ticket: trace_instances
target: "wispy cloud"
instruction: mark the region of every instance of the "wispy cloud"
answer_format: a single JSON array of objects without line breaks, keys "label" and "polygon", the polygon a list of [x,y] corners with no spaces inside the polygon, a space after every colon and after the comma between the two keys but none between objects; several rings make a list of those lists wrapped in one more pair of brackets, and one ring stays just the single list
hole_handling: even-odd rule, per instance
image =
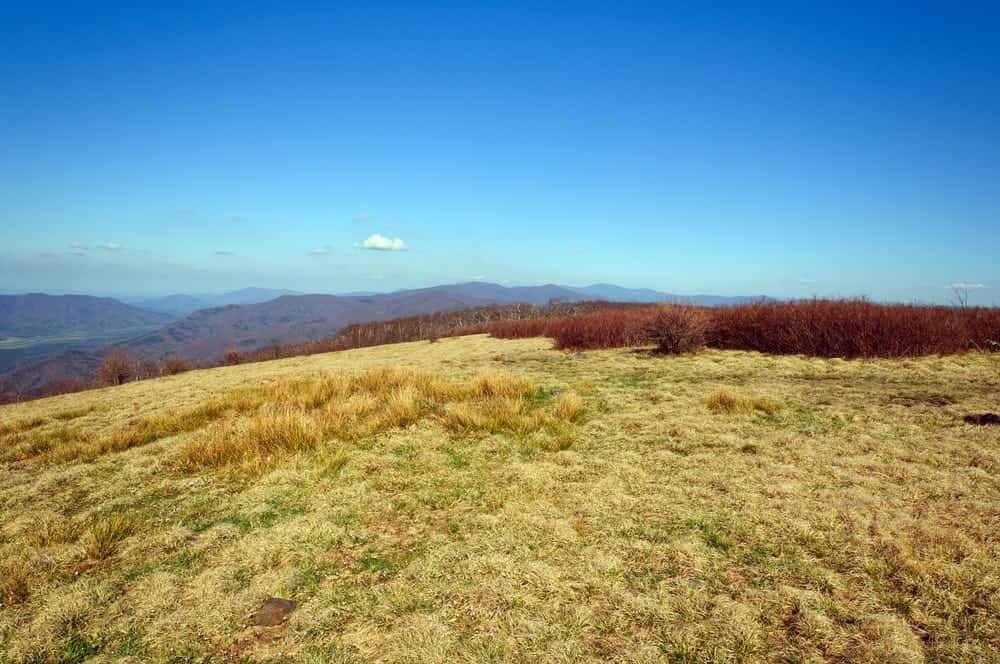
[{"label": "wispy cloud", "polygon": [[404,251],[409,248],[401,238],[388,238],[376,233],[371,235],[361,244],[364,249],[383,251]]},{"label": "wispy cloud", "polygon": [[214,250],[214,255],[219,256],[233,256],[234,252],[226,250],[216,250],[215,252]]},{"label": "wispy cloud", "polygon": [[318,247],[308,252],[308,255],[313,256],[327,256],[329,253],[329,248],[324,246],[325,247]]},{"label": "wispy cloud", "polygon": [[230,215],[227,220],[232,223],[239,224],[247,223],[248,219],[246,216],[237,214],[235,215]]},{"label": "wispy cloud", "polygon": [[108,251],[116,252],[122,250],[124,246],[119,243],[115,242],[108,242],[95,245],[99,248]]},{"label": "wispy cloud", "polygon": [[359,214],[352,219],[356,222],[367,222],[373,220],[373,215],[366,213],[362,214]]},{"label": "wispy cloud", "polygon": [[76,252],[80,252],[84,251],[88,249],[88,245],[78,240],[75,240],[70,243],[70,248]]},{"label": "wispy cloud", "polygon": [[976,283],[956,282],[945,286],[945,288],[954,289],[972,290],[989,288],[990,287],[981,283]]}]

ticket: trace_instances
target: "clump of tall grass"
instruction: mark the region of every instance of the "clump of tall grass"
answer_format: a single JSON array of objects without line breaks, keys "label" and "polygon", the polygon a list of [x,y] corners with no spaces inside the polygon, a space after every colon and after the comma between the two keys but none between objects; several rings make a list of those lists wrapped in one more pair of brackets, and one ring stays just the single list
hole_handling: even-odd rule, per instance
[{"label": "clump of tall grass", "polygon": [[177,464],[187,471],[203,468],[240,467],[246,469],[260,469],[268,467],[286,455],[323,448],[330,441],[351,442],[389,430],[406,427],[426,418],[433,418],[451,432],[529,433],[556,422],[575,420],[582,411],[582,404],[576,394],[566,393],[552,404],[540,403],[530,398],[539,391],[529,380],[508,373],[492,372],[481,374],[463,382],[448,381],[432,374],[389,368],[376,368],[354,375],[335,375],[309,380],[286,381],[258,389],[251,400],[266,404],[254,413],[225,416],[183,446]]},{"label": "clump of tall grass", "polygon": [[752,414],[757,411],[769,415],[773,415],[781,409],[781,404],[770,399],[740,395],[726,388],[721,388],[706,397],[707,407],[713,412],[725,414]]},{"label": "clump of tall grass", "polygon": [[58,544],[63,544],[76,541],[80,533],[80,524],[57,513],[52,512],[39,514],[25,534],[29,542],[39,549]]},{"label": "clump of tall grass", "polygon": [[88,558],[97,561],[107,559],[113,555],[122,541],[134,532],[134,524],[129,517],[121,513],[113,513],[113,514],[95,517],[81,536],[80,542]]},{"label": "clump of tall grass", "polygon": [[554,403],[553,410],[554,415],[559,419],[569,421],[577,421],[583,412],[583,403],[579,395],[574,392],[564,392],[559,395]]},{"label": "clump of tall grass", "polygon": [[15,556],[0,563],[0,607],[4,607],[22,603],[29,599],[31,588],[30,579],[33,567],[30,560],[22,556]]}]

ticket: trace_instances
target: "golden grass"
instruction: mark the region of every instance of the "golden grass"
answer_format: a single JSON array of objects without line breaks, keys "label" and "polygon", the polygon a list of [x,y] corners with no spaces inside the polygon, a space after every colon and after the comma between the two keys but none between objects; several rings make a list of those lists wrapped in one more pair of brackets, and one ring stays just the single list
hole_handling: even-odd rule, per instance
[{"label": "golden grass", "polygon": [[773,415],[782,407],[779,403],[769,399],[739,395],[726,388],[720,388],[707,397],[706,402],[709,409],[714,412],[728,414],[752,414],[759,411],[768,415]]},{"label": "golden grass", "polygon": [[85,555],[92,560],[103,560],[113,555],[117,550],[120,543],[134,531],[134,525],[131,519],[125,514],[117,513],[94,518],[84,532],[80,540]]},{"label": "golden grass", "polygon": [[582,411],[582,401],[574,395],[564,395],[551,410],[524,398],[538,391],[530,381],[509,374],[494,372],[482,373],[466,383],[446,381],[432,374],[388,368],[376,368],[354,375],[327,376],[317,381],[284,381],[256,391],[252,396],[242,392],[236,396],[244,402],[265,404],[248,417],[239,414],[247,409],[219,408],[218,412],[235,413],[216,422],[184,445],[177,466],[189,471],[204,467],[242,466],[260,471],[271,466],[286,455],[316,449],[332,440],[351,442],[392,429],[407,427],[426,417],[437,418],[449,431],[465,433],[477,432],[526,434],[562,420],[572,420]]},{"label": "golden grass", "polygon": [[26,533],[28,541],[37,549],[42,549],[54,545],[64,544],[76,541],[80,533],[80,525],[60,514],[55,512],[41,512],[36,514]]},{"label": "golden grass", "polygon": [[[210,370],[0,408],[1,423],[41,421],[29,428],[11,427],[0,438],[0,661],[582,661],[673,661],[1000,662],[1000,430],[962,424],[962,414],[994,410],[1000,394],[1000,358],[988,354],[865,363],[712,351],[690,356],[652,357],[624,350],[588,352],[582,359],[551,351],[548,340],[498,341],[481,336],[392,346]],[[272,595],[296,600],[299,606],[280,628],[249,627],[244,619]],[[216,437],[235,443],[214,459],[183,465],[187,449],[209,451]],[[738,404],[732,413],[707,409],[707,397],[724,385]],[[497,376],[498,356],[510,374]]]},{"label": "golden grass", "polygon": [[32,564],[22,556],[13,556],[0,563],[0,609],[24,602],[30,597],[30,580],[32,573]]}]

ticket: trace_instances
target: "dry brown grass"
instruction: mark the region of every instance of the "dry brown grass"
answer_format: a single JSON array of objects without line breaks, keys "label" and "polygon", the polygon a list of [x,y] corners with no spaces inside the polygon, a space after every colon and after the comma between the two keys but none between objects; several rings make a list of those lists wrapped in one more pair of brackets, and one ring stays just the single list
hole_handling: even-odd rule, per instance
[{"label": "dry brown grass", "polygon": [[[480,336],[227,367],[0,408],[0,423],[42,420],[32,428],[3,434],[0,467],[0,661],[460,661],[997,662],[1000,649],[1000,430],[963,424],[962,414],[994,410],[1000,395],[998,357],[989,355],[860,362],[715,351],[665,358],[622,351],[593,351],[580,358],[553,351],[548,340],[501,341]],[[162,437],[56,462],[56,451],[83,438],[94,443],[161,416],[200,425],[145,426]],[[248,627],[244,619],[270,596],[293,598],[299,605],[281,628]],[[225,432],[246,445],[242,452],[184,467],[185,450]],[[708,410],[705,399],[724,385],[737,404],[733,414]],[[499,356],[509,376],[484,379]],[[769,413],[753,403],[781,404]],[[124,514],[127,526],[107,521]]]},{"label": "dry brown grass", "polygon": [[30,597],[30,581],[33,566],[29,560],[22,556],[13,556],[0,563],[0,609],[24,602]]},{"label": "dry brown grass", "polygon": [[752,414],[757,411],[771,416],[781,409],[781,405],[775,401],[769,399],[757,397],[751,397],[740,395],[726,388],[721,388],[706,397],[706,402],[709,409],[714,412],[726,414]]},{"label": "dry brown grass", "polygon": [[437,418],[449,431],[467,433],[477,432],[526,434],[557,422],[576,418],[582,410],[582,402],[574,395],[564,395],[550,410],[528,400],[537,390],[529,380],[500,372],[485,372],[464,383],[444,380],[431,374],[382,367],[368,370],[356,375],[333,375],[314,381],[286,381],[258,390],[251,396],[246,393],[235,395],[246,402],[266,404],[249,416],[238,415],[247,408],[220,408],[219,412],[237,413],[215,423],[185,445],[178,461],[179,466],[189,471],[204,467],[240,466],[260,470],[271,466],[286,455],[316,449],[332,440],[351,442],[392,429],[407,427],[426,417]]},{"label": "dry brown grass", "polygon": [[131,519],[126,514],[117,513],[108,515],[95,517],[83,533],[80,540],[83,550],[88,558],[94,560],[103,560],[113,555],[122,541],[134,532],[135,526]]}]

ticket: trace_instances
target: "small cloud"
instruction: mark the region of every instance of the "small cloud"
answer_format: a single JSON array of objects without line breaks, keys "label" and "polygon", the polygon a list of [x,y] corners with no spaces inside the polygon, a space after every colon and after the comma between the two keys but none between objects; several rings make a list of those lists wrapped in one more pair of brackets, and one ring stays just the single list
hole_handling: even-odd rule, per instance
[{"label": "small cloud", "polygon": [[84,243],[78,240],[75,240],[70,243],[70,247],[74,252],[81,252],[87,250],[88,246]]},{"label": "small cloud", "polygon": [[215,252],[214,250],[214,255],[219,256],[233,256],[234,252],[226,250],[216,250]]},{"label": "small cloud", "polygon": [[471,277],[471,281],[481,282],[486,280],[486,276],[484,275],[479,275]]},{"label": "small cloud", "polygon": [[241,224],[248,222],[248,217],[241,215],[232,215],[227,218],[230,223]]},{"label": "small cloud", "polygon": [[102,243],[97,245],[98,248],[108,251],[117,252],[124,248],[120,243],[114,242],[108,242],[106,243]]},{"label": "small cloud", "polygon": [[973,283],[957,282],[947,285],[946,288],[953,289],[968,290],[983,289],[990,287],[981,283]]},{"label": "small cloud", "polygon": [[366,213],[355,216],[352,221],[359,222],[367,222],[373,220],[373,215]]},{"label": "small cloud", "polygon": [[371,235],[362,243],[362,247],[369,250],[388,251],[404,251],[409,248],[401,238],[388,238],[376,233]]},{"label": "small cloud", "polygon": [[329,253],[329,248],[324,246],[325,247],[318,247],[308,252],[308,255],[313,256],[327,256]]}]

